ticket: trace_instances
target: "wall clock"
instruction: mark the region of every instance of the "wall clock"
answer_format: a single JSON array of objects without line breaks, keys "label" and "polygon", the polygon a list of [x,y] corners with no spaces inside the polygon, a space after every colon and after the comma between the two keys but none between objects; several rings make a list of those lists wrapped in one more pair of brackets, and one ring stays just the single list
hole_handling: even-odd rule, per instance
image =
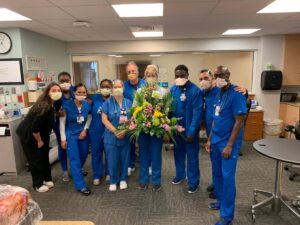
[{"label": "wall clock", "polygon": [[0,32],[0,54],[6,54],[11,50],[12,46],[12,41],[9,35],[3,32]]}]

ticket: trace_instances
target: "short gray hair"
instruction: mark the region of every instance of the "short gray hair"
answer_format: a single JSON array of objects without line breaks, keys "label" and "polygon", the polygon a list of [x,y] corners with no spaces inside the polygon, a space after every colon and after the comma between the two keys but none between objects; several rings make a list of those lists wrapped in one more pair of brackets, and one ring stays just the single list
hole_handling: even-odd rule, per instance
[{"label": "short gray hair", "polygon": [[119,83],[123,86],[124,86],[124,82],[122,80],[118,79],[117,79],[112,82],[114,83],[112,84]]},{"label": "short gray hair", "polygon": [[132,65],[136,67],[137,69],[137,74],[139,72],[139,68],[137,64],[133,61],[129,61],[126,67],[126,73],[128,69],[128,66]]}]

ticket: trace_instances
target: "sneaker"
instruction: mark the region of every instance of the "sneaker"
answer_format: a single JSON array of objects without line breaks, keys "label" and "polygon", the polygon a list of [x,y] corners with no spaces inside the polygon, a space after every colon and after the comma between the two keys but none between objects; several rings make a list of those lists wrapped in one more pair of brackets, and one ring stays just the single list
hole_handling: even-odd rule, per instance
[{"label": "sneaker", "polygon": [[54,185],[53,181],[46,181],[48,182],[44,181],[43,184],[49,188],[49,189],[54,187]]},{"label": "sneaker", "polygon": [[212,193],[209,193],[209,198],[212,199],[216,199],[216,196],[214,192],[210,192]]},{"label": "sneaker", "polygon": [[93,185],[97,186],[100,185],[101,181],[100,183],[100,179],[94,179],[93,181]]},{"label": "sneaker", "polygon": [[132,167],[131,170],[131,172],[134,172],[135,171],[135,167]]},{"label": "sneaker", "polygon": [[193,194],[197,192],[199,186],[195,186],[197,187],[190,187],[188,188],[188,192],[189,194]]},{"label": "sneaker", "polygon": [[132,168],[128,167],[128,176],[132,175],[131,174],[131,169]]},{"label": "sneaker", "polygon": [[68,171],[64,171],[63,174],[62,179],[65,183],[66,182],[70,181],[70,177]]},{"label": "sneaker", "polygon": [[220,210],[220,203],[218,202],[215,202],[211,203],[208,205],[209,209],[214,210]]},{"label": "sneaker", "polygon": [[215,223],[215,225],[232,225],[232,221],[228,221],[223,219],[222,217],[220,220]]},{"label": "sneaker", "polygon": [[152,174],[152,167],[149,167],[149,170],[148,173],[150,177]]},{"label": "sneaker", "polygon": [[185,179],[186,178],[179,179],[175,177],[172,181],[172,184],[176,185],[182,183]]},{"label": "sneaker", "polygon": [[147,184],[142,184],[140,183],[138,188],[141,190],[146,190],[147,188]]},{"label": "sneaker", "polygon": [[156,191],[157,192],[161,190],[161,185],[153,185],[153,191]]},{"label": "sneaker", "polygon": [[80,190],[80,191],[82,195],[87,196],[91,194],[91,190],[87,187],[84,188]]},{"label": "sneaker", "polygon": [[214,185],[212,184],[210,185],[206,188],[207,192],[213,192],[214,190]]},{"label": "sneaker", "polygon": [[121,181],[120,184],[120,189],[123,190],[128,188],[126,181]]},{"label": "sneaker", "polygon": [[34,189],[38,192],[43,193],[49,191],[49,187],[45,186],[47,185],[43,185],[38,188],[36,186]]},{"label": "sneaker", "polygon": [[106,179],[105,177],[106,181],[108,181],[110,180],[110,176],[108,175],[106,175]]},{"label": "sneaker", "polygon": [[109,191],[116,191],[117,189],[117,188],[116,184],[110,184],[109,187]]}]

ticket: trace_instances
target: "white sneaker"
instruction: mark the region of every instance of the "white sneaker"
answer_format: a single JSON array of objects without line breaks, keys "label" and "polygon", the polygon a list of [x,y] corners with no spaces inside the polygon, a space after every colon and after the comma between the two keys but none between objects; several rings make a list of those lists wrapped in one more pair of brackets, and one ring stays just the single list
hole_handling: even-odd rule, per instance
[{"label": "white sneaker", "polygon": [[130,167],[128,167],[128,176],[132,175],[131,174],[131,170],[132,171]]},{"label": "white sneaker", "polygon": [[112,184],[110,185],[109,186],[109,191],[116,191],[117,189],[117,188],[116,184]]},{"label": "white sneaker", "polygon": [[106,175],[106,181],[109,181],[110,180],[110,176],[108,175]]},{"label": "white sneaker", "polygon": [[53,181],[47,181],[49,182],[44,181],[43,184],[49,188],[49,189],[54,187],[54,185]]},{"label": "white sneaker", "polygon": [[49,191],[49,187],[45,185],[40,186],[42,187],[36,188],[38,187],[34,188],[37,192],[43,193]]},{"label": "white sneaker", "polygon": [[131,168],[131,172],[134,172],[135,170],[135,168]]},{"label": "white sneaker", "polygon": [[93,185],[97,186],[100,185],[100,179],[94,179],[93,181]]},{"label": "white sneaker", "polygon": [[149,167],[149,170],[148,173],[150,177],[152,174],[152,167]]},{"label": "white sneaker", "polygon": [[120,189],[123,190],[128,188],[126,181],[121,181],[120,184]]},{"label": "white sneaker", "polygon": [[70,180],[69,174],[68,171],[64,171],[63,174],[63,178],[61,179],[65,182],[69,182]]}]

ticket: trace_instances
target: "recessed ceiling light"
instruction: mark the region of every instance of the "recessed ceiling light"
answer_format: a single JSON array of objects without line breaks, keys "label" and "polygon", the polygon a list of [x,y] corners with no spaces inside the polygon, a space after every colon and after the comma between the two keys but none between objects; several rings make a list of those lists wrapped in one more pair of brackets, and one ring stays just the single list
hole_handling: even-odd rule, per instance
[{"label": "recessed ceiling light", "polygon": [[261,29],[230,29],[228,30],[221,35],[240,35],[247,34],[251,34],[258,31],[259,30]]},{"label": "recessed ceiling light", "polygon": [[149,4],[123,4],[111,5],[120,17],[152,17],[163,16],[163,3],[151,3]]},{"label": "recessed ceiling light", "polygon": [[107,55],[111,57],[116,57],[116,55]]},{"label": "recessed ceiling light", "polygon": [[153,54],[148,56],[152,57],[160,57],[162,55],[158,54]]},{"label": "recessed ceiling light", "polygon": [[142,31],[143,32],[132,32],[132,34],[136,37],[161,37],[163,36],[163,32],[161,31],[150,31],[146,32]]},{"label": "recessed ceiling light", "polygon": [[118,58],[122,58],[124,56],[120,55],[117,55],[114,57]]},{"label": "recessed ceiling light", "polygon": [[275,0],[275,1],[265,7],[256,13],[287,13],[296,12],[300,12],[300,1],[298,0]]},{"label": "recessed ceiling light", "polygon": [[31,20],[30,18],[23,16],[15,12],[5,8],[0,8],[0,21],[18,21],[27,20]]}]

